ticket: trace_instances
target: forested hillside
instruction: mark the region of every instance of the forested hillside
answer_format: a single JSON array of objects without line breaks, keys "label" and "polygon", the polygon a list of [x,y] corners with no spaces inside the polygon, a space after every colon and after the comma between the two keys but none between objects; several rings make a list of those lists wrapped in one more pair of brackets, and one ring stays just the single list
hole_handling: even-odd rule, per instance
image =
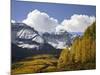
[{"label": "forested hillside", "polygon": [[[88,27],[84,33],[85,34],[81,37],[76,38],[74,42],[70,48],[71,49],[66,49],[62,50],[61,54],[58,61],[58,67],[61,69],[62,68],[66,70],[81,69],[93,69],[95,68],[96,58],[96,22],[95,22],[90,26]],[[69,69],[68,67],[69,65]]]}]

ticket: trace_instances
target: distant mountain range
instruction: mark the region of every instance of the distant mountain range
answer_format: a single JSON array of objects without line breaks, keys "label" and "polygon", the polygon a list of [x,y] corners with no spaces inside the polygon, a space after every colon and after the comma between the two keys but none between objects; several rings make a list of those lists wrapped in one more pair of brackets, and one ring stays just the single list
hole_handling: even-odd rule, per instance
[{"label": "distant mountain range", "polygon": [[32,28],[27,25],[23,23],[12,23],[11,29],[12,33],[11,35],[12,35],[11,39],[12,37],[12,43],[17,45],[18,47],[27,48],[34,48],[38,50],[41,46],[44,46],[42,45],[46,43],[52,46],[57,49],[61,49],[67,47],[68,47],[72,44],[73,40],[75,37],[78,37],[83,34],[79,33],[71,32],[70,33],[66,31],[59,34],[55,33],[41,33],[37,31],[33,28]]},{"label": "distant mountain range", "polygon": [[11,44],[12,54],[12,58],[13,62],[24,58],[27,57],[39,54],[51,54],[59,56],[60,53],[63,48],[70,47],[72,44],[75,38],[78,37],[82,36],[82,33],[81,35],[78,33],[64,31],[60,33],[42,33],[37,31],[33,28],[32,28],[29,26],[23,23],[12,23],[11,26]]}]

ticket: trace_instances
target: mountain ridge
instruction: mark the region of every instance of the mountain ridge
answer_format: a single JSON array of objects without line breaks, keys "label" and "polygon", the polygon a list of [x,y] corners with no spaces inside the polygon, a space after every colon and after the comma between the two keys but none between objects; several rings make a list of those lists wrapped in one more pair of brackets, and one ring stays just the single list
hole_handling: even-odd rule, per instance
[{"label": "mountain ridge", "polygon": [[54,48],[59,49],[65,48],[71,46],[72,42],[73,42],[74,38],[82,36],[80,35],[79,34],[74,32],[72,33],[70,33],[66,31],[62,31],[58,33],[50,33],[44,32],[46,33],[41,33],[37,31],[33,28],[32,28],[29,26],[23,23],[12,23],[12,29],[11,27],[12,31],[12,43],[14,43],[18,45],[19,47],[26,48],[38,48],[40,44],[41,45],[45,43],[47,43],[54,47]]}]

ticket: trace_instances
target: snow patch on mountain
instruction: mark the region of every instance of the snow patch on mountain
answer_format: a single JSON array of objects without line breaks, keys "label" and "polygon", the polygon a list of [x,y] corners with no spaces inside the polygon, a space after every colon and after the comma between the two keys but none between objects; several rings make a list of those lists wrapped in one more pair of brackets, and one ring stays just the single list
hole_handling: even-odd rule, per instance
[{"label": "snow patch on mountain", "polygon": [[25,44],[24,43],[19,45],[18,46],[18,47],[27,48],[34,48],[38,49],[39,46],[37,45]]}]

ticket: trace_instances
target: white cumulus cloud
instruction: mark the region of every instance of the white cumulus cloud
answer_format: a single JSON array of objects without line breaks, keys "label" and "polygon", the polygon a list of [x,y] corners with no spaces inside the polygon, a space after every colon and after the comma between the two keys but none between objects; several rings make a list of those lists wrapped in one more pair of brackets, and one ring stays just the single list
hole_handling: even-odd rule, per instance
[{"label": "white cumulus cloud", "polygon": [[33,28],[40,32],[53,32],[58,24],[58,23],[57,19],[55,19],[51,17],[46,13],[44,12],[40,12],[40,11],[36,9],[36,10],[31,11],[33,12],[29,12],[26,18],[26,20],[25,18],[22,22],[32,27],[35,27]]},{"label": "white cumulus cloud", "polygon": [[[70,19],[65,19],[60,23],[62,24],[59,24],[57,19],[53,19],[55,18],[49,16],[48,14],[44,12],[40,12],[40,11],[36,9],[28,13],[27,17],[22,22],[32,27],[36,30],[40,32],[55,32],[55,29],[57,33],[58,31],[58,33],[67,30],[65,31],[74,32],[84,32],[86,28],[90,25],[95,21],[95,17],[93,16],[84,15],[80,15],[76,14],[72,15]],[[12,22],[14,22],[13,20]]]},{"label": "white cumulus cloud", "polygon": [[56,27],[56,32],[61,31],[59,30],[64,30],[72,32],[84,32],[86,28],[90,25],[95,21],[95,17],[94,16],[82,15],[81,15],[76,14],[72,15],[70,19],[66,19],[62,21],[64,22],[60,23],[62,24]]}]

